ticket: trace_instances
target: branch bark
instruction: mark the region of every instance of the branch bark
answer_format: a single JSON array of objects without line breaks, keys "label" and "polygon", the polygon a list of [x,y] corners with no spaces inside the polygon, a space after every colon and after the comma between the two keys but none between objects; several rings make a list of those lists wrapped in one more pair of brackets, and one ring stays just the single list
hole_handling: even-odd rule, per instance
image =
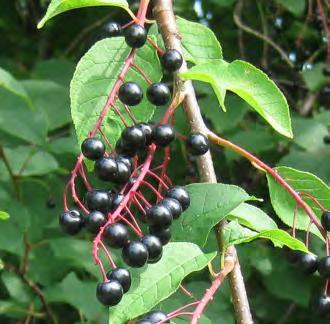
[{"label": "branch bark", "polygon": [[[172,0],[156,0],[153,11],[155,17],[165,44],[168,49],[175,49],[182,53],[181,38],[176,23],[173,7]],[[246,291],[238,259],[236,259],[235,265],[229,276],[230,283],[232,290],[232,295],[237,323],[246,324],[253,323]],[[196,97],[195,91],[191,81],[182,81],[176,74],[175,78],[176,88],[184,94],[184,98],[183,105],[192,130],[192,131],[207,134],[208,132],[206,125],[204,123]],[[198,166],[200,177],[203,182],[207,182],[216,183],[217,181],[212,159],[211,154],[207,153],[198,159]],[[179,72],[183,72],[187,71],[187,64],[185,60]]]}]

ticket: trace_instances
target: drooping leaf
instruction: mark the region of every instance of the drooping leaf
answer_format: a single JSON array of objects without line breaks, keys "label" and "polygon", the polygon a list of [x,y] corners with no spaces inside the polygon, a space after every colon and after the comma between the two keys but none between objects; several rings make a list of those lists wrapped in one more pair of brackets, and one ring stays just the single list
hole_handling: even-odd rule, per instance
[{"label": "drooping leaf", "polygon": [[258,231],[277,229],[277,225],[267,214],[257,207],[246,203],[242,203],[237,207],[233,210],[230,213],[226,218],[230,220],[237,219],[239,223],[253,230]]},{"label": "drooping leaf", "polygon": [[128,4],[126,0],[52,0],[49,5],[49,6],[45,15],[42,19],[38,24],[39,29],[43,27],[47,21],[57,15],[70,10],[87,7],[98,6],[113,6],[120,7],[127,10],[128,8]]},{"label": "drooping leaf", "polygon": [[[116,38],[104,39],[95,44],[83,57],[78,64],[71,85],[70,95],[71,97],[71,111],[79,144],[85,139],[89,131],[94,127],[102,109],[106,102],[107,98],[115,83],[116,79],[124,65],[130,50],[121,36]],[[151,46],[147,44],[138,51],[134,60],[134,64],[140,67],[149,78],[155,82],[159,81],[161,77],[161,69],[157,54]],[[112,109],[104,120],[102,130],[114,144],[119,137],[122,129],[124,125],[119,116],[116,115]],[[132,112],[138,121],[145,121],[149,120],[154,112],[155,106],[151,105],[145,97],[140,104],[131,108]],[[148,85],[141,75],[131,68],[128,72],[125,77],[128,80],[138,83],[145,93]],[[121,103],[117,101],[116,106],[130,123],[131,121]]]},{"label": "drooping leaf", "polygon": [[[66,303],[77,309],[80,312],[91,322],[94,322],[96,319],[105,314],[105,308],[100,305],[97,300],[95,296],[96,286],[97,283],[94,281],[83,280],[78,279],[75,273],[71,272],[59,283],[57,285],[50,287],[45,291],[45,295],[49,303],[56,302]],[[104,322],[104,319],[101,321]]]},{"label": "drooping leaf", "polygon": [[186,187],[189,193],[191,200],[191,205],[174,224],[172,228],[172,236],[175,241],[187,241],[192,242],[200,246],[204,246],[206,244],[209,233],[213,227],[226,217],[228,214],[243,202],[252,198],[244,191],[244,190],[236,186],[223,184],[218,184],[201,183],[197,184],[191,184]]},{"label": "drooping leaf", "polygon": [[249,229],[239,225],[237,221],[232,221],[224,227],[224,241],[227,246],[232,245],[236,245],[250,242],[257,239],[266,239],[271,240],[275,247],[280,247],[287,246],[291,249],[305,252],[309,252],[304,243],[296,239],[291,236],[286,232],[280,229],[263,230],[258,233]]},{"label": "drooping leaf", "polygon": [[43,175],[49,173],[59,168],[58,163],[54,157],[48,153],[44,151],[40,150],[36,150],[35,148],[26,146],[21,146],[14,148],[5,148],[4,151],[7,158],[12,168],[13,174],[23,176],[28,176]]},{"label": "drooping leaf", "polygon": [[19,81],[18,81],[8,72],[0,67],[0,87],[20,97],[24,100],[25,100],[28,105],[32,105],[29,97],[27,93],[24,88]]},{"label": "drooping leaf", "polygon": [[5,220],[9,218],[10,217],[8,213],[4,211],[0,211],[0,220]]},{"label": "drooping leaf", "polygon": [[132,269],[131,273],[132,277],[132,286],[127,294],[125,294],[122,300],[117,306],[110,308],[109,321],[110,324],[125,323],[127,320],[132,319],[147,312],[160,302],[168,297],[177,290],[182,280],[190,273],[203,269],[215,256],[215,254],[204,254],[195,244],[183,243],[170,243],[164,247],[163,257],[158,263],[149,265],[145,268],[141,269]]},{"label": "drooping leaf", "polygon": [[47,121],[49,130],[53,130],[62,127],[71,122],[69,94],[66,88],[52,81],[44,80],[27,80],[23,81],[23,85],[28,92],[31,98],[33,105],[38,109],[40,113],[45,114]]},{"label": "drooping leaf", "polygon": [[222,108],[225,110],[223,90],[229,90],[235,93],[243,99],[275,129],[279,133],[290,138],[292,137],[292,131],[288,105],[284,96],[275,84],[263,72],[247,62],[236,60],[229,64],[223,60],[218,60],[212,62],[198,65],[193,67],[188,71],[180,75],[184,78],[206,82],[211,84],[218,98],[218,100]]},{"label": "drooping leaf", "polygon": [[[286,167],[279,167],[275,170],[298,192],[304,192],[313,196],[328,209],[330,209],[330,188],[320,179],[313,174]],[[273,207],[276,213],[285,224],[291,227],[293,226],[294,211],[296,206],[296,202],[288,192],[284,188],[269,175],[267,175],[271,201]],[[306,231],[309,226],[310,220],[309,218],[302,208],[297,208],[296,228]],[[310,198],[302,196],[302,198],[312,209],[316,216],[320,218],[322,211]],[[313,224],[310,231],[322,238],[321,235]]]},{"label": "drooping leaf", "polygon": [[213,60],[222,59],[222,49],[220,44],[212,30],[202,24],[189,21],[180,17],[177,17],[177,23],[180,34],[182,41],[183,53],[186,60],[191,62],[197,64]]},{"label": "drooping leaf", "polygon": [[14,94],[0,88],[0,98],[1,102],[0,109],[0,129],[5,132],[26,142],[40,145],[44,144],[47,132],[47,123],[44,115],[38,111],[29,109],[27,103]]}]

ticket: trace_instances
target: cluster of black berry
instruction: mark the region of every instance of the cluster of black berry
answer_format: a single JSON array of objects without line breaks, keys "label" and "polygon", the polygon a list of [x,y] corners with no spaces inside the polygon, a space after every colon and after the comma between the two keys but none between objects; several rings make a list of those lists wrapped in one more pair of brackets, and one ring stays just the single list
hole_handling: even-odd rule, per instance
[{"label": "cluster of black berry", "polygon": [[135,323],[138,324],[151,324],[164,323],[169,324],[171,320],[167,320],[167,315],[164,313],[160,311],[151,311],[144,316],[143,319],[142,319]]},{"label": "cluster of black berry", "polygon": [[[330,255],[319,259],[316,255],[309,253],[305,253],[297,251],[286,250],[288,259],[291,263],[296,263],[301,271],[307,275],[311,275],[317,271],[321,276],[326,279],[330,279]],[[323,293],[312,300],[312,306],[319,315],[324,316],[330,316],[330,296]],[[330,231],[330,211],[325,211],[321,217],[321,223],[325,230]]]}]

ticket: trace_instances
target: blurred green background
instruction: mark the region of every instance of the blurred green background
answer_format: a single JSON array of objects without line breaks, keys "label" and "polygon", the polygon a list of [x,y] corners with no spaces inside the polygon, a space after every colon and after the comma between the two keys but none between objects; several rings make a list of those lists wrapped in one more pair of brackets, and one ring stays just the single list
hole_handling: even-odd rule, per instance
[{"label": "blurred green background", "polygon": [[[107,310],[100,306],[95,297],[95,288],[98,272],[92,261],[90,239],[85,233],[74,239],[65,235],[58,229],[58,216],[62,210],[62,191],[79,150],[70,118],[69,83],[79,58],[97,41],[107,36],[106,26],[108,21],[114,20],[124,23],[130,19],[122,10],[104,7],[83,9],[66,13],[55,18],[43,30],[37,30],[36,25],[46,10],[48,0],[0,0],[0,209],[8,213],[11,218],[0,221],[0,323],[107,323]],[[261,157],[271,165],[285,165],[312,172],[330,184],[330,148],[324,142],[330,123],[330,79],[324,75],[327,42],[314,1],[296,0],[205,0],[201,1],[177,0],[175,4],[177,15],[208,25],[216,34],[222,45],[225,59],[229,61],[239,58],[249,61],[265,71],[277,84],[286,96],[290,105],[295,139],[290,141],[278,135],[253,113],[245,103],[233,95],[227,95],[228,113],[221,112],[211,88],[196,82],[197,93],[203,114],[208,124],[217,132]],[[238,248],[252,309],[256,323],[319,323],[308,307],[311,294],[321,288],[321,281],[316,274],[311,278],[304,277],[286,260],[281,251],[264,242],[260,241]],[[265,177],[234,153],[218,148],[212,148],[219,181],[240,185],[251,194],[266,199],[261,206],[281,225],[270,206]],[[176,141],[169,170],[176,183],[184,184],[198,181],[195,162],[185,151],[183,143]],[[206,314],[214,323],[234,323],[229,291],[226,285],[219,291],[213,304],[208,307]],[[208,274],[202,273],[187,279],[187,286],[198,296],[202,294],[208,283]],[[176,118],[176,128],[184,134],[188,132],[184,115],[180,112]],[[171,309],[184,303],[183,298],[176,294],[163,307]],[[9,72],[19,92],[9,91],[2,83]],[[312,250],[320,255],[325,254],[318,239],[313,239]],[[279,46],[287,58],[286,62],[273,47],[265,42],[265,38]],[[131,1],[133,11],[137,9],[138,1]],[[248,27],[252,32],[244,32]]]}]

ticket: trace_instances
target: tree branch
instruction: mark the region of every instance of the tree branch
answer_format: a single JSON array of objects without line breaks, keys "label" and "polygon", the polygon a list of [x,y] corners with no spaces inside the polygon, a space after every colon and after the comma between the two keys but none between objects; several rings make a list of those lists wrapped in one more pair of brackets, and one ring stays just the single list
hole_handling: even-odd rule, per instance
[{"label": "tree branch", "polygon": [[[181,38],[177,28],[173,9],[172,0],[156,0],[153,11],[161,33],[167,48],[171,49],[175,49],[182,52],[181,42]],[[240,269],[238,258],[233,270],[229,275],[229,278],[232,289],[233,302],[236,314],[237,322],[244,324],[253,323],[243,279]],[[175,78],[176,88],[185,95],[183,105],[192,130],[195,132],[201,132],[207,135],[207,129],[204,123],[196,97],[196,95],[191,81],[187,81],[183,82],[176,74]],[[212,159],[210,152],[198,158],[197,162],[201,180],[207,182],[216,183],[217,181]],[[179,72],[187,71],[187,64],[184,62]]]}]

